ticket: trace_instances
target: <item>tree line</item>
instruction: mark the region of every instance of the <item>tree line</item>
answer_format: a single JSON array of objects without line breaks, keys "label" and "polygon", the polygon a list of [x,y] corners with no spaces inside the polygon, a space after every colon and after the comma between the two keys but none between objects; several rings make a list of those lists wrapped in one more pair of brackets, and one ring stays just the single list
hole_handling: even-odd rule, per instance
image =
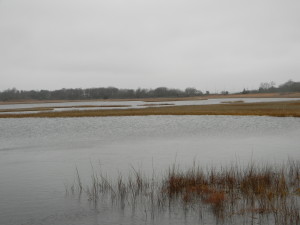
[{"label": "tree line", "polygon": [[295,82],[291,80],[288,81],[282,84],[277,87],[275,86],[275,82],[272,81],[268,82],[262,82],[257,90],[248,90],[244,89],[241,93],[243,94],[252,93],[289,93],[300,92],[300,82]]},{"label": "tree line", "polygon": [[[197,96],[210,95],[209,91],[203,92],[195,88],[189,87],[184,90],[168,88],[166,87],[159,87],[155,89],[144,89],[140,88],[136,89],[120,89],[113,87],[100,87],[98,88],[91,88],[83,89],[79,88],[73,89],[61,89],[52,91],[48,90],[32,90],[28,91],[22,90],[18,90],[15,88],[5,90],[0,93],[0,101],[25,100],[79,100],[102,99],[117,99],[148,98],[171,97],[169,98],[178,97],[193,97]],[[259,88],[256,90],[249,90],[245,89],[240,93],[244,94],[251,93],[275,93],[300,92],[300,82],[295,82],[290,80],[276,87],[274,81],[261,83]],[[229,94],[229,91],[223,91],[219,94]]]},{"label": "tree line", "polygon": [[164,87],[159,87],[155,89],[143,89],[139,88],[135,90],[133,89],[120,89],[113,87],[101,87],[99,88],[93,88],[83,89],[79,88],[73,89],[63,89],[51,91],[47,90],[29,90],[31,91],[18,90],[15,88],[10,89],[0,92],[0,101],[23,100],[79,100],[102,99],[120,99],[143,98],[173,97],[185,97],[202,96],[203,94],[201,91],[194,88],[187,88],[184,90],[176,89],[172,89]]}]

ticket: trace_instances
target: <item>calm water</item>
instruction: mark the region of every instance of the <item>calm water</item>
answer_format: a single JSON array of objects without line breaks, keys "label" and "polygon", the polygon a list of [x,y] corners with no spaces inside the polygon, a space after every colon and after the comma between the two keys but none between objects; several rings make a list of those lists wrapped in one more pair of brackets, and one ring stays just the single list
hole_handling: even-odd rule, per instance
[{"label": "calm water", "polygon": [[[88,110],[95,109],[93,110],[99,109],[103,110],[108,109],[117,109],[114,107],[107,107],[112,105],[119,105],[123,106],[117,108],[124,108],[122,109],[131,108],[144,108],[149,106],[143,106],[146,104],[170,104],[179,106],[182,105],[203,105],[220,104],[227,101],[244,101],[245,103],[262,102],[270,102],[285,101],[289,101],[300,100],[300,98],[224,98],[220,99],[210,99],[204,100],[182,101],[156,102],[132,101],[99,101],[77,102],[50,103],[28,104],[16,104],[0,105],[0,110],[3,109],[31,108],[40,107],[63,107],[54,109],[55,111],[78,110]],[[68,108],[63,108],[64,106],[68,107],[73,106],[86,106],[84,105],[102,106],[106,106],[106,107],[80,108],[74,108],[76,109]],[[13,112],[16,113],[32,113],[31,111],[23,112]],[[8,112],[3,112],[6,114]],[[4,113],[0,112],[2,114]]]},{"label": "calm water", "polygon": [[[168,167],[175,162],[183,168],[191,166],[194,160],[201,165],[223,165],[233,162],[238,162],[242,165],[252,161],[276,163],[284,162],[289,158],[300,160],[300,118],[213,116],[148,116],[146,117],[64,118],[0,119],[0,224],[11,225],[24,224],[28,225],[43,224],[51,225],[86,224],[195,224],[195,220],[187,218],[176,212],[171,215],[163,215],[154,222],[148,219],[143,210],[134,213],[112,209],[110,205],[104,204],[95,210],[85,198],[79,199],[73,196],[65,196],[65,185],[73,183],[75,175],[75,167],[77,167],[84,183],[89,183],[91,174],[91,164],[113,178],[120,173],[124,174],[129,173],[132,167],[140,169],[149,174],[154,168],[157,174],[164,173]],[[213,220],[207,216],[205,224],[216,224]]]}]

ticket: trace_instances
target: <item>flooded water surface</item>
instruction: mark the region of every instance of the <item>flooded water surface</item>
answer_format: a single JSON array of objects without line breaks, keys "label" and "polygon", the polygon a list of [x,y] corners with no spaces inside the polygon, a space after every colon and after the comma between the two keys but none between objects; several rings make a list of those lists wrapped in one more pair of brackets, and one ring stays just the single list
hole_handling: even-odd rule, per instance
[{"label": "flooded water surface", "polygon": [[[270,102],[289,101],[300,100],[300,98],[223,98],[219,99],[206,99],[196,100],[174,101],[168,101],[162,102],[160,101],[156,102],[134,101],[86,101],[72,102],[50,103],[21,104],[4,104],[0,105],[0,111],[5,109],[5,112],[0,112],[0,114],[5,114],[10,113],[16,114],[31,113],[43,111],[59,111],[82,110],[94,110],[117,109],[115,108],[123,109],[136,108],[159,107],[169,106],[196,105],[202,105],[223,104],[227,104],[231,102],[247,103]],[[17,109],[22,110],[18,112],[13,111]],[[41,110],[41,108],[49,108],[45,109]],[[35,108],[35,110],[31,109]]]},{"label": "flooded water surface", "polygon": [[[115,209],[111,204],[101,204],[97,207],[92,206],[86,197],[66,195],[66,189],[74,183],[77,168],[84,185],[90,183],[92,170],[100,170],[112,178],[131,173],[133,168],[140,170],[149,175],[154,171],[158,176],[165,173],[174,163],[183,168],[189,168],[195,163],[204,167],[213,165],[217,166],[233,163],[244,165],[252,161],[260,163],[282,163],[289,159],[300,160],[300,118],[255,117],[245,116],[140,116],[142,117],[50,118],[0,119],[0,224],[13,225],[24,224],[28,225],[43,224],[51,225],[86,224],[196,224],[200,216],[190,217],[184,217],[182,211],[159,215],[153,222],[146,210],[140,208],[134,211],[127,209]],[[217,222],[208,215],[198,224],[214,224]]]}]

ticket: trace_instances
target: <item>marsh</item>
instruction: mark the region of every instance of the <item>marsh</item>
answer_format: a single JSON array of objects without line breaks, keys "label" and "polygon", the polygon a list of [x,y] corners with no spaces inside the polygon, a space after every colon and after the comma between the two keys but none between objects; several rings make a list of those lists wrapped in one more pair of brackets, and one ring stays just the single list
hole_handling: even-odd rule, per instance
[{"label": "marsh", "polygon": [[[0,178],[1,182],[0,221],[6,225],[19,224],[102,224],[109,221],[113,224],[151,224],[151,220],[146,215],[144,211],[138,211],[134,214],[114,209],[108,204],[101,205],[96,209],[91,206],[88,199],[71,196],[66,197],[65,187],[73,184],[76,177],[75,168],[78,168],[83,184],[88,185],[91,179],[91,163],[95,170],[103,172],[112,179],[116,178],[121,174],[125,177],[132,172],[132,168],[141,169],[145,175],[153,173],[162,174],[176,161],[183,169],[190,168],[193,162],[204,167],[230,164],[236,162],[243,166],[251,161],[266,163],[276,163],[280,164],[290,158],[296,160],[300,158],[299,146],[300,122],[299,118],[288,117],[280,118],[275,117],[233,116],[142,116],[132,117],[92,117],[70,118],[40,118],[0,119],[0,140],[1,144],[0,155]],[[158,224],[184,224],[182,212],[173,211],[168,218],[162,217]],[[209,224],[214,224],[209,216],[205,220]],[[185,224],[194,224],[196,220],[190,219]]]}]

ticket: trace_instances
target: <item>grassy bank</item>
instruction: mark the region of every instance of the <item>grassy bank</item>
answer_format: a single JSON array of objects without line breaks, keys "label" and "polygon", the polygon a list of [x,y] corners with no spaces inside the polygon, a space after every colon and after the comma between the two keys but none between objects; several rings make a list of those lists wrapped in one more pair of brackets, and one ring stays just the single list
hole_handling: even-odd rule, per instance
[{"label": "grassy bank", "polygon": [[295,117],[300,117],[300,101],[287,101],[285,102],[279,102],[257,103],[239,103],[208,105],[177,106],[153,107],[149,108],[137,109],[120,109],[98,110],[79,110],[55,112],[44,112],[21,114],[0,114],[0,118],[17,118],[40,117],[90,117],[113,116],[136,116],[159,115],[232,115],[241,116],[245,115],[254,116],[265,116],[286,117],[290,116]]},{"label": "grassy bank", "polygon": [[102,203],[107,200],[113,205],[119,207],[124,210],[125,207],[134,208],[143,207],[146,213],[153,219],[160,213],[172,213],[175,207],[185,210],[193,210],[197,211],[205,216],[212,215],[218,220],[229,221],[233,224],[247,224],[263,224],[263,219],[271,220],[273,224],[279,225],[286,224],[300,224],[300,209],[299,205],[300,195],[300,165],[299,161],[290,161],[282,166],[274,165],[259,165],[251,164],[245,167],[241,167],[235,164],[225,167],[221,167],[217,169],[213,167],[205,169],[194,165],[190,169],[184,170],[179,169],[176,165],[172,166],[161,178],[154,175],[150,177],[143,176],[142,173],[133,169],[133,173],[127,177],[120,176],[115,179],[93,172],[92,176],[92,180],[90,184],[83,184],[77,169],[77,182],[65,191],[69,194],[84,194],[89,200],[97,205]]}]

